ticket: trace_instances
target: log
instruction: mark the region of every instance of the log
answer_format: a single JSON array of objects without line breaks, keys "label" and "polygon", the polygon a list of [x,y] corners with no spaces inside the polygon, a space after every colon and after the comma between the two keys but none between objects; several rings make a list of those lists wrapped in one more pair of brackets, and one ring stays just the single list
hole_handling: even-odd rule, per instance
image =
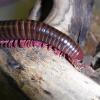
[{"label": "log", "polygon": [[35,3],[35,5],[32,9],[31,13],[29,14],[28,19],[38,20],[36,21],[38,21],[40,17],[40,13],[42,12],[39,11],[41,7],[41,0],[37,0]]},{"label": "log", "polygon": [[[78,71],[73,67],[71,63],[70,63],[63,57],[55,54],[51,48],[43,47],[45,48],[38,47],[34,46],[36,47],[24,48],[11,48],[13,49],[7,48],[0,48],[0,69],[1,69],[7,74],[14,79],[21,90],[32,100],[100,100],[100,86],[89,77],[82,73]],[[54,27],[56,27],[52,25],[53,21],[50,21],[50,23],[48,18],[44,20],[44,22]],[[62,0],[58,0],[59,2],[56,4],[60,6],[56,6],[58,7],[61,7],[61,3]],[[66,2],[69,6],[69,0],[64,0],[62,3]],[[34,17],[31,18],[35,18],[34,16],[36,16],[36,12],[33,12],[33,14],[30,14]],[[54,23],[58,23],[59,19],[60,18],[56,16],[54,20],[58,19],[57,22]],[[63,29],[63,26],[57,25],[59,26],[58,30]],[[94,73],[93,69],[92,72],[88,74],[88,75],[92,76]],[[86,71],[89,69],[91,72],[90,67],[89,65]],[[66,30],[68,29],[66,25],[64,27],[66,26]],[[57,0],[55,0],[56,3],[57,1]],[[49,17],[50,19],[50,14]],[[52,15],[51,18],[52,20]]]},{"label": "log", "polygon": [[[51,11],[47,17],[44,21],[46,23],[50,25],[59,30],[68,35],[72,35],[70,36],[72,37],[74,41],[78,42],[82,48],[85,44],[85,42],[87,35],[87,34],[89,31],[91,22],[93,6],[94,4],[94,0],[87,0],[89,1],[83,0],[61,0],[63,1],[59,0],[53,0],[53,6],[51,10]],[[29,15],[29,19],[33,19],[34,20],[34,15],[32,15],[32,13],[36,15],[35,16],[38,15],[39,12],[41,7],[40,6],[42,1],[47,1],[45,0],[38,0],[38,2],[36,6],[36,9],[33,9],[33,10],[30,16]],[[37,9],[38,7],[38,11]]]},{"label": "log", "polygon": [[[94,82],[92,80],[76,70],[71,64],[62,57],[60,57],[54,54],[52,50],[49,50],[49,53],[48,50],[46,48],[34,47],[35,48],[23,49],[19,48],[13,49],[8,49],[6,53],[6,50],[0,50],[0,58],[1,56],[0,62],[2,62],[2,64],[1,68],[12,77],[16,81],[22,91],[23,90],[32,100],[36,99],[34,100],[67,100],[65,99],[72,100],[90,100],[92,99],[97,100],[95,99],[99,100],[100,94],[100,86]],[[13,64],[7,62],[9,61],[13,61],[13,59],[9,57],[11,57],[10,54],[13,55],[14,58],[16,62],[16,64]],[[22,69],[14,69],[14,66],[21,66],[24,68]],[[12,60],[8,60],[11,59],[12,59]],[[5,65],[4,63],[5,61]]]}]

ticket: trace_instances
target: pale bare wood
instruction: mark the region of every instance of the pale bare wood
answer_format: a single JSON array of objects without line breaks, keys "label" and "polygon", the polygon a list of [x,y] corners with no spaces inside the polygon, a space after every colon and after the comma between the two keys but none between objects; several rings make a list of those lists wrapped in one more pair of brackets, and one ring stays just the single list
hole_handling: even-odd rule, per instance
[{"label": "pale bare wood", "polygon": [[32,10],[29,16],[28,15],[28,19],[35,20],[39,20],[40,16],[39,12],[40,13],[39,9],[40,11],[41,4],[41,0],[36,0],[35,5]]},{"label": "pale bare wood", "polygon": [[[50,25],[64,33],[64,34],[71,35],[71,36],[75,42],[79,41],[80,46],[84,46],[86,42],[85,42],[87,35],[87,33],[91,30],[89,30],[91,22],[94,0],[88,0],[90,1],[82,0],[61,0],[63,1],[59,0],[53,0],[54,2],[53,1],[53,6],[51,10],[51,11],[47,17],[44,21],[46,23]],[[31,16],[30,19],[34,19],[34,16]],[[36,11],[38,14],[37,8]],[[40,10],[39,8],[38,10]],[[39,4],[40,6],[40,3]],[[35,12],[35,9],[34,10]]]},{"label": "pale bare wood", "polygon": [[59,0],[54,0],[54,4],[52,10],[47,18],[46,18],[44,22],[49,24],[50,25],[63,32],[66,34],[68,34],[68,29],[71,23],[71,19],[73,14],[73,5],[72,0],[61,0],[63,1]]},{"label": "pale bare wood", "polygon": [[[63,1],[59,0],[54,0],[53,8],[52,9],[49,15],[50,16],[46,16],[48,17],[43,21],[46,23],[63,32],[66,34],[68,34],[68,27],[70,26],[71,22],[71,21],[73,10],[72,0],[61,0]],[[34,17],[36,17],[38,12],[40,9],[39,10],[41,3],[40,1],[42,0],[37,0],[37,2],[35,8],[33,8],[33,10],[30,15],[28,19],[33,19],[31,20],[37,19]]]},{"label": "pale bare wood", "polygon": [[[56,55],[51,51],[53,50],[49,50],[49,53],[48,50],[46,48],[34,47],[35,48],[23,49],[15,49],[11,50],[10,48],[11,53],[15,59],[19,62],[24,66],[24,70],[15,70],[10,68],[12,67],[8,65],[6,59],[8,59],[6,53],[2,50],[0,50],[0,62],[2,62],[2,64],[1,68],[6,71],[9,75],[14,78],[22,90],[33,100],[34,100],[34,97],[37,100],[67,100],[89,100],[93,99],[95,100],[99,100],[100,94],[100,86],[84,75],[79,72],[75,69],[73,67],[69,62],[62,57],[60,57]],[[4,63],[5,61],[5,65]],[[9,66],[6,66],[7,65]]]}]

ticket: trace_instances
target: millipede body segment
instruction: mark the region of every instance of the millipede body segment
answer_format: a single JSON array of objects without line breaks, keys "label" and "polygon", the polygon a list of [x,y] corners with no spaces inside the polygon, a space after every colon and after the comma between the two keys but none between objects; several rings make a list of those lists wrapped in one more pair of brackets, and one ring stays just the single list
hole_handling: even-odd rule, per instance
[{"label": "millipede body segment", "polygon": [[27,21],[21,20],[11,20],[7,21],[0,21],[0,47],[11,47],[9,46],[10,44],[13,45],[14,43],[15,47],[18,46],[20,47],[20,40],[38,41],[49,44],[50,45],[53,47],[57,48],[59,50],[70,57],[71,59],[75,59],[81,61],[83,58],[83,53],[81,49],[78,44],[75,43],[70,37],[66,35],[54,28],[46,24],[41,22],[37,22],[32,20],[25,20]]}]

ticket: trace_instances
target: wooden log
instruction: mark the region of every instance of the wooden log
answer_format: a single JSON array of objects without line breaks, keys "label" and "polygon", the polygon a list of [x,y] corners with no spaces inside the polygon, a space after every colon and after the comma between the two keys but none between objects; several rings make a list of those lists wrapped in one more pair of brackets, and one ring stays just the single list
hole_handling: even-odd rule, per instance
[{"label": "wooden log", "polygon": [[[62,57],[60,57],[54,54],[52,50],[49,50],[49,53],[48,50],[46,48],[34,47],[35,48],[23,49],[19,48],[7,50],[8,51],[8,53],[4,50],[0,50],[0,61],[2,65],[1,68],[12,77],[16,81],[20,88],[21,89],[33,100],[35,99],[38,100],[67,100],[65,99],[72,100],[89,100],[93,99],[95,100],[99,100],[100,94],[100,86],[98,85],[90,79],[81,73],[74,69],[72,65]],[[14,59],[10,58],[10,56],[9,52],[10,52],[13,56],[16,62],[16,64],[9,64],[8,61],[13,61],[13,60]],[[15,67],[13,66],[21,66],[24,68],[22,69],[11,69]],[[12,60],[7,60],[10,59],[12,59]]]},{"label": "wooden log", "polygon": [[37,0],[35,3],[35,5],[32,10],[28,17],[28,19],[37,20],[39,20],[41,12],[40,13],[41,4],[41,0]]},{"label": "wooden log", "polygon": [[[85,45],[85,41],[87,36],[87,34],[89,31],[90,26],[91,22],[92,15],[92,11],[94,3],[94,0],[87,0],[89,1],[83,0],[61,0],[63,1],[59,0],[53,0],[53,6],[51,10],[51,11],[47,17],[44,21],[46,23],[54,27],[59,30],[68,35],[72,35],[71,36],[74,40],[80,44],[80,46],[84,46]],[[36,6],[36,8],[35,10],[34,8],[30,16],[29,15],[29,19],[33,19],[34,21],[34,15],[32,15],[32,13],[36,15],[35,16],[39,14],[37,13],[41,10],[39,9],[37,11],[37,8],[42,8],[40,6],[42,1],[47,1],[45,0],[39,0]]]}]

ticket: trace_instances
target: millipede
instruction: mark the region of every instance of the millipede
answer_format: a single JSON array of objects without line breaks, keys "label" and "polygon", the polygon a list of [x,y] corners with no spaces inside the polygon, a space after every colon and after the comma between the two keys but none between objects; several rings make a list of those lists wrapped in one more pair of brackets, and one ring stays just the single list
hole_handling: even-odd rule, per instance
[{"label": "millipede", "polygon": [[29,47],[33,45],[34,45],[34,41],[37,41],[45,43],[50,45],[55,48],[56,48],[62,52],[70,58],[71,60],[76,61],[76,60],[78,61],[82,61],[83,59],[83,52],[77,43],[75,42],[68,36],[56,29],[42,22],[39,22],[31,20],[9,20],[7,21],[0,21],[0,47],[5,47],[9,48],[14,47],[20,47],[29,46]]}]

